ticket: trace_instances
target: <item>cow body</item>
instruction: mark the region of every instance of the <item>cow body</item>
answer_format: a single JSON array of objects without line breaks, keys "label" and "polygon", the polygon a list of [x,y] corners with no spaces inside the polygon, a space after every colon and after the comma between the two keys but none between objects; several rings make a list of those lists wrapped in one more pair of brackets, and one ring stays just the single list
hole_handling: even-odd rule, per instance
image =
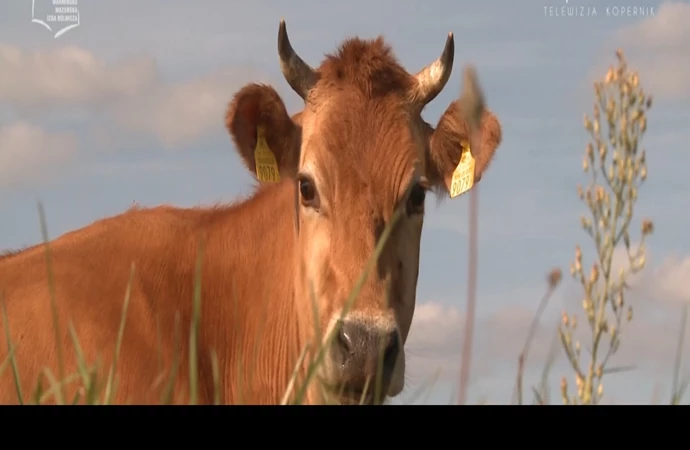
[{"label": "cow body", "polygon": [[[227,207],[182,209],[169,207],[145,209],[133,208],[123,214],[99,221],[54,240],[50,245],[53,278],[67,375],[77,372],[73,343],[67,331],[68,320],[73,323],[87,360],[92,363],[100,356],[103,369],[100,379],[104,380],[111,365],[131,267],[134,262],[134,274],[118,366],[119,385],[116,402],[160,403],[166,375],[171,373],[177,333],[180,339],[177,402],[185,402],[189,395],[188,346],[198,244],[203,241],[201,288],[202,303],[199,346],[200,402],[212,401],[211,351],[215,352],[221,364],[223,400],[227,402],[270,403],[280,399],[292,371],[289,358],[300,351],[296,336],[296,322],[289,298],[291,286],[293,233],[291,227],[294,184],[284,182],[261,189],[249,202]],[[57,378],[58,365],[50,303],[45,248],[41,245],[0,261],[0,277],[25,393],[34,387],[40,369],[47,366]],[[2,376],[0,403],[17,401],[8,369]],[[241,388],[231,381],[244,378]]]},{"label": "cow body", "polygon": [[[100,382],[104,381],[113,360],[126,290],[134,263],[129,304],[117,367],[116,402],[159,403],[165,392],[172,392],[174,403],[190,399],[189,348],[197,259],[201,249],[201,311],[197,346],[199,403],[213,402],[216,373],[221,403],[275,404],[295,397],[310,373],[309,366],[323,356],[315,380],[305,390],[304,403],[376,403],[400,393],[404,386],[406,341],[414,311],[425,193],[433,189],[441,195],[448,193],[448,181],[469,141],[469,130],[458,102],[452,102],[434,128],[421,118],[421,109],[439,93],[449,78],[454,50],[451,34],[441,57],[414,76],[404,71],[383,40],[348,39],[315,70],[294,53],[282,21],[278,40],[281,68],[290,86],[305,102],[304,109],[290,118],[278,93],[268,85],[248,84],[235,94],[226,113],[226,125],[243,164],[256,174],[254,153],[262,128],[268,148],[274,153],[282,180],[277,183],[260,182],[252,197],[232,205],[203,208],[135,208],[59,237],[50,243],[52,278],[48,276],[45,246],[39,245],[0,259],[0,292],[4,295],[21,383],[27,398],[44,368],[58,378],[58,357],[63,356],[65,376],[78,370],[68,324],[73,325],[85,358],[90,364],[100,358]],[[493,114],[485,110],[475,150],[475,184],[479,182],[501,140],[500,124]],[[351,306],[346,301],[378,245],[381,253]],[[0,403],[16,402],[11,370],[0,375]],[[60,327],[58,343],[54,333],[49,284],[53,280]],[[67,400],[78,391],[79,381],[65,386]],[[176,366],[176,384],[168,386],[169,375]],[[371,393],[376,377],[382,396]],[[218,362],[215,373],[212,354]],[[43,381],[44,391],[51,376]]]}]

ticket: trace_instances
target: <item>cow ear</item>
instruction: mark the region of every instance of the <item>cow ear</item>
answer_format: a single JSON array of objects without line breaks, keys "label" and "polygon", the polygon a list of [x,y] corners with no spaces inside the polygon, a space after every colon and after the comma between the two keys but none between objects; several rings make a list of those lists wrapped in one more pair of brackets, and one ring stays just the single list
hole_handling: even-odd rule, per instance
[{"label": "cow ear", "polygon": [[[229,105],[226,115],[226,127],[244,164],[259,181],[275,181],[281,177],[295,177],[299,160],[301,129],[290,117],[279,94],[270,86],[253,83],[246,85],[235,94]],[[275,171],[279,172],[279,177],[275,177]],[[257,158],[259,165],[257,172]]]},{"label": "cow ear", "polygon": [[[451,189],[453,174],[458,166],[461,156],[469,147],[469,125],[463,117],[463,113],[459,102],[455,101],[447,108],[430,137],[428,161],[429,171],[428,178],[438,192],[449,194]],[[472,148],[470,153],[474,160],[474,186],[478,183],[487,169],[502,139],[501,125],[498,119],[492,112],[485,110],[481,121],[479,148]]]}]

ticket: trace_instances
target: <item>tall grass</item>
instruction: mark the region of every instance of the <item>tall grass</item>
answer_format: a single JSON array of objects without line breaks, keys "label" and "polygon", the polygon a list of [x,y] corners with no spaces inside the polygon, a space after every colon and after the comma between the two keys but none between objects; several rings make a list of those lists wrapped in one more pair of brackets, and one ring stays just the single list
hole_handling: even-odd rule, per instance
[{"label": "tall grass", "polygon": [[[609,67],[605,75],[594,83],[594,99],[592,116],[584,115],[584,127],[591,139],[585,148],[582,169],[590,178],[587,187],[577,186],[577,195],[587,206],[590,215],[580,217],[581,226],[591,240],[596,253],[587,275],[584,270],[582,246],[576,245],[574,261],[570,264],[570,274],[582,287],[582,313],[587,330],[577,333],[579,321],[576,312],[563,312],[561,323],[558,329],[558,341],[573,374],[575,389],[568,383],[568,377],[561,377],[560,390],[562,403],[568,405],[595,405],[600,403],[604,394],[604,380],[608,374],[624,371],[629,367],[610,367],[610,361],[622,345],[623,330],[633,319],[633,308],[625,299],[631,288],[628,281],[645,267],[646,240],[655,229],[651,219],[642,219],[639,229],[639,243],[634,247],[631,242],[631,229],[639,189],[647,178],[646,150],[642,147],[642,139],[647,129],[648,113],[652,105],[652,98],[642,87],[638,72],[630,69],[622,49],[616,53],[617,65]],[[549,278],[549,286],[547,294],[540,304],[529,332],[525,349],[519,357],[516,395],[518,404],[522,404],[522,375],[527,352],[535,329],[548,299],[561,278],[560,269],[554,269]],[[672,404],[678,404],[690,380],[679,381],[686,313],[684,309],[674,371]],[[536,403],[543,404],[547,402],[546,373],[542,379],[542,388],[534,390]],[[614,254],[618,249],[623,249],[628,261],[614,272]],[[583,344],[578,336],[588,337],[586,356],[582,354]],[[552,353],[548,364],[549,368],[556,353]]]},{"label": "tall grass", "polygon": [[[654,230],[651,220],[642,220],[640,243],[634,251],[631,247],[630,229],[638,189],[646,179],[647,172],[645,151],[639,146],[647,126],[647,112],[651,106],[651,98],[643,91],[638,74],[629,70],[623,54],[620,50],[617,54],[618,66],[610,68],[604,78],[594,84],[595,98],[593,118],[585,116],[584,125],[592,140],[586,147],[583,169],[591,178],[588,188],[577,187],[578,195],[589,207],[590,217],[581,217],[582,227],[592,240],[597,253],[588,277],[584,272],[580,245],[569,273],[582,285],[584,318],[589,330],[591,351],[587,360],[582,357],[581,344],[574,334],[578,321],[576,313],[565,313],[542,374],[540,385],[531,388],[536,404],[549,404],[548,378],[559,343],[574,374],[576,389],[572,392],[565,376],[561,382],[561,399],[564,404],[597,404],[602,398],[604,376],[616,369],[608,366],[609,358],[620,348],[623,326],[632,320],[632,309],[625,301],[628,277],[642,270],[645,264],[644,241]],[[5,342],[0,363],[0,375],[10,369],[19,403],[41,404],[49,401],[59,404],[109,405],[116,399],[118,377],[117,368],[136,267],[132,263],[129,281],[123,293],[123,306],[111,365],[104,380],[100,379],[101,357],[86,362],[74,325],[68,321],[67,329],[76,359],[77,373],[66,374],[52,268],[50,247],[43,209],[39,203],[39,215],[44,243],[51,312],[59,364],[57,376],[45,367],[26,398],[16,358],[17,343],[12,341],[6,305],[0,292],[0,310]],[[477,191],[476,186],[470,193],[470,272],[468,276],[467,317],[457,402],[464,405],[468,392],[476,299]],[[304,403],[310,388],[317,382],[326,352],[339,330],[336,325],[316,348],[306,346],[300,354],[280,403],[284,405]],[[199,337],[201,320],[202,246],[200,246],[196,263],[188,351],[189,404],[199,403]],[[524,370],[541,316],[562,277],[561,269],[555,268],[547,275],[547,290],[539,305],[518,361],[513,402],[524,404]],[[470,129],[470,148],[479,148],[480,119],[484,110],[484,99],[473,68],[465,70],[464,87],[460,102]],[[158,329],[158,364],[162,388],[159,399],[161,404],[177,403],[175,388],[182,358],[179,313],[175,320],[172,365],[167,373],[163,371],[160,334]],[[375,249],[342,309],[341,319],[347,314],[372,271],[402,212],[399,208],[387,225]],[[672,404],[679,404],[690,379],[681,380],[681,356],[687,310],[684,309],[674,370]],[[220,404],[222,383],[218,355],[211,349],[213,404]],[[630,263],[617,274],[612,272],[614,250],[621,245],[626,249]],[[367,381],[361,401],[373,390],[374,400],[381,400],[381,378]],[[65,386],[77,383],[76,397],[66,399]],[[332,394],[322,389],[325,402],[336,402]],[[315,317],[318,317],[316,298],[312,298]],[[241,378],[244,368],[238,363],[237,376]],[[422,390],[418,388],[411,398],[420,397]],[[315,336],[321,336],[321,330],[315,328]]]}]

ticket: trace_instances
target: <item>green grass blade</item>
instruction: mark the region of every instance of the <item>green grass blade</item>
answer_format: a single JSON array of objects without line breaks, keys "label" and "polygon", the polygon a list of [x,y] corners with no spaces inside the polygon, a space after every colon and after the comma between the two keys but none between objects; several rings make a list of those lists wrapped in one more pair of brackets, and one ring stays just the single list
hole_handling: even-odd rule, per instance
[{"label": "green grass blade", "polygon": [[684,393],[685,387],[680,385],[679,383],[682,361],[682,356],[685,333],[687,318],[688,307],[685,304],[682,310],[681,324],[676,352],[672,388],[672,392],[671,405],[678,405]]},{"label": "green grass blade", "polygon": [[190,326],[189,351],[189,372],[190,394],[190,404],[195,406],[198,402],[198,342],[199,326],[201,310],[201,284],[202,264],[203,244],[200,242],[197,256],[194,287],[192,319]]},{"label": "green grass blade", "polygon": [[168,381],[162,393],[162,404],[168,405],[172,403],[173,399],[173,392],[177,376],[177,372],[180,364],[180,358],[179,354],[180,350],[180,319],[179,312],[175,312],[175,316],[173,345],[173,360]]},{"label": "green grass blade", "polygon": [[134,281],[135,265],[133,261],[130,268],[130,275],[124,298],[123,309],[121,315],[115,348],[113,361],[108,376],[104,393],[104,404],[111,404],[115,394],[115,386],[114,388],[117,363],[119,358],[124,332],[126,317],[131,295],[132,286]]},{"label": "green grass blade", "polygon": [[220,375],[219,364],[217,354],[215,351],[211,351],[211,361],[213,381],[214,391],[213,393],[214,399],[213,401],[214,405],[220,405],[221,401],[221,388]]},{"label": "green grass blade", "polygon": [[19,403],[23,405],[24,400],[16,357],[15,352],[15,347],[12,343],[8,316],[4,296],[0,294],[0,305],[2,308],[2,320],[5,331],[5,335],[8,351],[8,358],[12,372],[15,389]]},{"label": "green grass blade", "polygon": [[[42,204],[38,203],[39,216],[41,231],[44,242],[46,262],[47,272],[47,278],[50,297],[50,303],[54,330],[58,361],[58,366],[60,379],[63,379],[65,375],[63,349],[59,323],[59,319],[55,287],[55,283],[53,275],[51,253],[44,210]],[[64,387],[60,384],[57,394],[60,404],[64,403]]]}]

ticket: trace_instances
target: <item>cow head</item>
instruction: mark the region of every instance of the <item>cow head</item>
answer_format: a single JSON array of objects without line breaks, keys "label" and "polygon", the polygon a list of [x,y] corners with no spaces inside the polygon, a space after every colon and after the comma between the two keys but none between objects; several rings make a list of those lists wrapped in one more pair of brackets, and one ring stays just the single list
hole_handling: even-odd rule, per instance
[{"label": "cow head", "polygon": [[[426,194],[432,189],[439,195],[448,195],[448,182],[468,144],[469,132],[458,103],[452,102],[434,129],[420,117],[424,106],[438,95],[450,77],[454,55],[454,39],[450,33],[440,58],[416,74],[410,74],[399,64],[381,37],[374,40],[348,39],[315,70],[297,56],[288,39],[284,21],[280,24],[278,42],[281,69],[287,82],[304,101],[304,110],[291,119],[279,95],[269,86],[253,84],[245,86],[234,97],[227,114],[227,127],[246,166],[254,173],[256,169],[254,155],[258,127],[263,128],[267,144],[275,156],[282,176],[296,183],[295,213],[297,229],[296,301],[303,343],[320,342],[329,331],[335,331],[321,374],[323,382],[334,392],[342,392],[341,402],[357,400],[368,379],[373,394],[376,368],[382,368],[382,392],[393,397],[404,389],[405,346],[415,307],[421,238]],[[480,148],[471,149],[475,160],[475,185],[480,180],[501,140],[501,127],[495,115],[485,111],[481,127]],[[382,248],[381,255],[344,318],[340,313],[397,208],[401,214]]]}]

